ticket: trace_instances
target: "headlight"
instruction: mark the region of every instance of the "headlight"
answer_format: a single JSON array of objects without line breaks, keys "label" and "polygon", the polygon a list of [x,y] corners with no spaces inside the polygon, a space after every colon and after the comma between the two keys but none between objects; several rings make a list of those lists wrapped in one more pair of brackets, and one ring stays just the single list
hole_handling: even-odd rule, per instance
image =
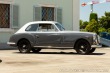
[{"label": "headlight", "polygon": [[93,44],[95,45],[99,44],[100,40],[99,42],[100,39],[98,35],[96,34],[94,34],[93,37]]},{"label": "headlight", "polygon": [[100,43],[100,36],[98,34],[98,43]]},{"label": "headlight", "polygon": [[96,34],[93,35],[93,39],[95,42],[96,38]]}]

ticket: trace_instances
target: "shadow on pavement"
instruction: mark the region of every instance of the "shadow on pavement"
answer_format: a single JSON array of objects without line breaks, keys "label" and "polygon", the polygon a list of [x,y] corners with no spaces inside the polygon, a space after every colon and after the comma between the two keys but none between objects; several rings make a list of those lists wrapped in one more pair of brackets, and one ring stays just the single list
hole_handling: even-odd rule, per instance
[{"label": "shadow on pavement", "polygon": [[[69,55],[85,55],[83,54],[78,54],[75,52],[43,52],[35,53],[31,52],[26,54],[62,54],[66,55],[64,54]],[[87,54],[90,55],[104,55],[106,53],[90,53],[92,54]],[[14,53],[21,54],[23,53],[18,52],[14,52]]]},{"label": "shadow on pavement", "polygon": [[7,43],[0,43],[0,50],[14,50],[18,48],[14,47],[7,45]]},{"label": "shadow on pavement", "polygon": [[0,60],[0,64],[2,62],[1,58]]},{"label": "shadow on pavement", "polygon": [[17,48],[0,48],[0,50],[17,50]]}]

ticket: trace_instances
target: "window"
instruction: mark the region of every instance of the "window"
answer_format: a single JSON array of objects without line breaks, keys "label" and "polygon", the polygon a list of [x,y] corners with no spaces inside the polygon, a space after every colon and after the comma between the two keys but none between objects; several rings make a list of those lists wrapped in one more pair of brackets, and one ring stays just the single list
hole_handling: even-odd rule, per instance
[{"label": "window", "polygon": [[4,4],[0,3],[0,28],[18,28],[19,26],[19,9],[18,5],[6,4]]},{"label": "window", "polygon": [[60,31],[64,31],[65,29],[61,24],[57,23],[55,25],[57,26]]},{"label": "window", "polygon": [[37,31],[38,29],[38,24],[31,24],[33,25],[29,25],[26,29],[26,31]]},{"label": "window", "polygon": [[55,31],[55,29],[53,25],[51,24],[39,24],[39,26],[38,30],[41,31],[45,31],[43,32],[50,31]]},{"label": "window", "polygon": [[62,23],[62,9],[60,8],[55,7],[51,7],[47,6],[49,7],[41,6],[35,6],[34,9],[34,15],[33,15],[34,17],[34,21],[56,21],[60,23]]},{"label": "window", "polygon": [[10,4],[0,4],[0,28],[9,28],[10,26]]},{"label": "window", "polygon": [[42,7],[42,21],[54,21],[54,7]]}]

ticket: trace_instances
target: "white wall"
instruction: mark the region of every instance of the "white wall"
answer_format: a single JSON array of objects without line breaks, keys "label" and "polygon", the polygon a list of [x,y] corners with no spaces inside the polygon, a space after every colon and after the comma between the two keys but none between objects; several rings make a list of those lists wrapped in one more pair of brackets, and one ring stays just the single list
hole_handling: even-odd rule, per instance
[{"label": "white wall", "polygon": [[15,4],[18,4],[20,7],[20,23],[22,27],[25,23],[32,21],[33,21],[33,6],[36,5],[42,4],[46,4],[49,5],[47,4],[58,6],[56,7],[61,7],[62,9],[62,13],[63,11],[62,16],[63,14],[62,21],[63,25],[65,26],[67,30],[79,30],[79,3],[80,5],[79,0],[27,0],[29,1],[25,0],[15,0]]},{"label": "white wall", "polygon": [[79,16],[80,12],[80,0],[73,0],[73,30],[78,31],[79,31],[79,26],[80,14]]}]

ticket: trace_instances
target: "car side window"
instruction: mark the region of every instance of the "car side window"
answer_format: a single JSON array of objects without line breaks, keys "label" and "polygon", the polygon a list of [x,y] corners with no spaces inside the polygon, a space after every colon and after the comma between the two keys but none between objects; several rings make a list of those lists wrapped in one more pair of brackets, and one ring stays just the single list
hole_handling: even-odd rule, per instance
[{"label": "car side window", "polygon": [[38,24],[32,24],[28,26],[25,31],[37,31],[38,29]]},{"label": "car side window", "polygon": [[51,24],[39,24],[38,32],[39,31],[48,32],[55,31],[55,29],[53,25]]}]

